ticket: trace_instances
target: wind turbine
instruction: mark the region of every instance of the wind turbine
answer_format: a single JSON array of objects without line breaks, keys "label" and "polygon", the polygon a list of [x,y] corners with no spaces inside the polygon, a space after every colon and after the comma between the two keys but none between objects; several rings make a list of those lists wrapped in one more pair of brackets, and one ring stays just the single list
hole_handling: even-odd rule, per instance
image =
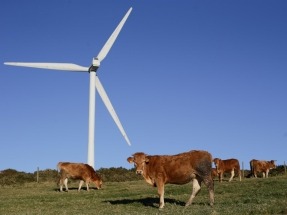
[{"label": "wind turbine", "polygon": [[96,90],[97,90],[105,105],[119,129],[128,144],[131,145],[130,141],[110,101],[96,73],[98,68],[100,67],[100,64],[104,59],[108,53],[116,39],[126,21],[132,10],[132,8],[130,8],[120,22],[105,44],[100,51],[97,56],[93,58],[91,67],[84,67],[76,64],[68,63],[48,63],[14,62],[6,62],[3,64],[7,65],[27,67],[46,69],[59,70],[69,71],[84,72],[89,72],[90,76],[89,101],[89,120],[88,143],[88,156],[87,163],[93,167],[94,167],[94,150],[95,116],[95,102]]}]

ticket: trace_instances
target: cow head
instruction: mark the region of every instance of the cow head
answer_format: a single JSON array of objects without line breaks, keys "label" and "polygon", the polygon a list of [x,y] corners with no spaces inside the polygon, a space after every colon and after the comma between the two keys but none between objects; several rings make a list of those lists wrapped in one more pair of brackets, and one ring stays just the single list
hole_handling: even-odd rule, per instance
[{"label": "cow head", "polygon": [[275,161],[276,160],[272,160],[268,162],[270,167],[270,169],[272,169],[276,168]]},{"label": "cow head", "polygon": [[218,170],[220,165],[221,159],[217,158],[214,158],[213,161],[215,165],[217,172]]},{"label": "cow head", "polygon": [[94,174],[91,180],[95,185],[97,189],[101,189],[101,187],[103,183],[101,177],[97,174],[95,172],[95,176]]},{"label": "cow head", "polygon": [[134,165],[136,169],[136,173],[140,175],[144,175],[142,174],[144,173],[146,164],[150,161],[149,160],[146,154],[141,152],[137,152],[139,153],[136,153],[132,155],[133,157],[126,158],[128,159],[126,160],[130,163],[134,163]]}]

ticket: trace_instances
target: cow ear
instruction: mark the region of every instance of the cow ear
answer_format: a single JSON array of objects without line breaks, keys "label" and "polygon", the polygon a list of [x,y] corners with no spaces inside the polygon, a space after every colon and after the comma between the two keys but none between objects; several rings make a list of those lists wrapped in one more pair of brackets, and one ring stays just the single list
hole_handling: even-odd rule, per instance
[{"label": "cow ear", "polygon": [[149,163],[149,158],[147,156],[145,159],[146,164],[147,163]]},{"label": "cow ear", "polygon": [[127,160],[129,163],[133,163],[134,161],[133,157],[128,157]]}]

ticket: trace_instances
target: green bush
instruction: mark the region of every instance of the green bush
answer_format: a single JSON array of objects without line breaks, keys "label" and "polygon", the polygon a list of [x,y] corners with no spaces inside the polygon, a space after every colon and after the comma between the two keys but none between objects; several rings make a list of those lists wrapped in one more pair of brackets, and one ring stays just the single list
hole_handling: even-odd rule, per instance
[{"label": "green bush", "polygon": [[278,176],[286,174],[285,173],[285,169],[284,165],[278,165],[275,169],[271,169],[269,173],[269,176]]},{"label": "green bush", "polygon": [[34,174],[35,179],[37,179],[37,172],[38,174],[38,182],[48,182],[52,181],[57,182],[58,178],[58,172],[57,170],[49,169],[45,169],[47,170],[43,170],[35,171]]},{"label": "green bush", "polygon": [[142,179],[143,178],[137,175],[136,176],[135,169],[132,169],[128,170],[124,168],[120,167],[119,168],[115,168],[111,167],[113,168],[100,168],[97,172],[102,178],[103,181],[116,182],[133,181]]},{"label": "green bush", "polygon": [[34,175],[30,173],[20,172],[17,171],[13,169],[7,169],[2,171],[1,170],[0,177],[0,186],[9,185],[15,185],[19,184],[19,185],[23,184],[27,182],[31,182],[35,181]]}]

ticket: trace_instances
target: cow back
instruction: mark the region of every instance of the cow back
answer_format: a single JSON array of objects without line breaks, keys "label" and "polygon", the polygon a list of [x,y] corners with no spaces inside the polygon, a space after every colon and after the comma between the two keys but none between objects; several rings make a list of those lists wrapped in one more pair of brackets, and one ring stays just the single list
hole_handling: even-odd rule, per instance
[{"label": "cow back", "polygon": [[256,160],[254,159],[250,161],[250,163],[251,171],[255,171],[259,172],[263,171],[264,172],[270,169],[276,168],[276,166],[274,160],[269,161],[261,160]]},{"label": "cow back", "polygon": [[208,152],[204,151],[192,151],[174,155],[167,155],[157,156],[159,155],[151,156],[147,156],[149,161],[146,165],[146,175],[150,178],[155,178],[159,177],[163,178],[163,182],[165,183],[180,184],[184,184],[189,182],[193,178],[197,175],[201,177],[211,176],[212,158]]},{"label": "cow back", "polygon": [[77,179],[86,181],[91,179],[95,177],[97,177],[97,175],[93,168],[87,164],[81,163],[60,162],[59,162],[58,164],[58,168],[60,172],[60,173],[65,175],[69,178]]}]

